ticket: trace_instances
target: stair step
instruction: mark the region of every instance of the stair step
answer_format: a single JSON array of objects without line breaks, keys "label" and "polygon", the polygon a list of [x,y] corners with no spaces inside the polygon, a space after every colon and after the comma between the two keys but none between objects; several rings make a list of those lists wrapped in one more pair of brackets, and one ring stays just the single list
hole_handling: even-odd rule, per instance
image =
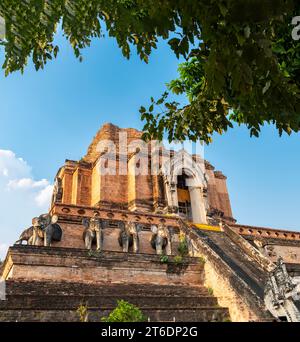
[{"label": "stair step", "polygon": [[229,319],[229,314],[227,309],[221,308],[199,308],[195,309],[183,309],[174,311],[170,310],[145,311],[144,314],[151,319],[149,321],[169,322],[174,321],[174,316],[176,322],[217,322],[221,322],[225,321]]},{"label": "stair step", "polygon": [[64,295],[68,296],[75,295],[75,296],[79,294],[83,296],[109,296],[113,295],[124,296],[129,296],[133,294],[136,296],[143,296],[147,295],[168,297],[172,296],[195,296],[208,295],[208,291],[204,286],[170,285],[162,285],[140,284],[133,285],[131,284],[90,284],[72,283],[62,282],[34,282],[6,281],[6,291],[7,295],[57,295]]},{"label": "stair step", "polygon": [[113,309],[116,307],[118,299],[122,299],[135,305],[142,309],[147,308],[159,309],[168,308],[187,308],[210,307],[217,307],[217,299],[211,296],[183,297],[145,296],[137,296],[133,295],[129,296],[120,296],[117,294],[113,296],[57,296],[53,295],[49,296],[8,296],[6,301],[0,302],[0,310],[9,309],[54,309],[58,310],[62,309],[75,310],[82,304],[86,305],[92,309]]},{"label": "stair step", "polygon": [[[204,308],[190,309],[192,308],[185,309],[171,310],[168,308],[164,309],[146,310],[142,312],[148,317],[151,322],[171,322],[175,320],[177,322],[213,322],[211,321],[220,322],[228,320],[229,314],[227,309],[221,308]],[[76,311],[64,310],[6,310],[4,311],[0,310],[0,321],[5,322],[11,322],[15,321],[22,322],[79,322],[79,317]],[[110,311],[106,310],[102,311],[96,310],[89,310],[89,322],[100,322],[102,317],[108,315]]]}]

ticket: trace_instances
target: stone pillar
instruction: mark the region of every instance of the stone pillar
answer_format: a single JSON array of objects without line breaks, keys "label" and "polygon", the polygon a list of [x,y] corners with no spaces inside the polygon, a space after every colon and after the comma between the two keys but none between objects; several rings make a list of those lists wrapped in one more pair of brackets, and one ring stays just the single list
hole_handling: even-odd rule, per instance
[{"label": "stone pillar", "polygon": [[62,180],[63,192],[62,204],[71,204],[72,200],[72,196],[73,178],[73,170],[67,169],[65,169],[64,172]]},{"label": "stone pillar", "polygon": [[153,188],[151,175],[150,175],[148,155],[144,152],[139,152],[133,155],[132,155],[128,162],[128,206],[129,210],[134,211],[146,211],[151,212],[153,209]]},{"label": "stone pillar", "polygon": [[154,175],[152,176],[153,196],[153,206],[155,211],[163,211],[167,204],[167,202],[165,196],[165,187],[163,179],[164,178],[160,175]]},{"label": "stone pillar", "polygon": [[191,202],[192,214],[192,218],[194,223],[200,223],[205,224],[207,223],[206,212],[205,203],[203,194],[203,190],[200,186],[197,186],[193,187],[189,187]]},{"label": "stone pillar", "polygon": [[168,210],[171,213],[177,213],[178,211],[178,201],[177,188],[177,184],[171,181],[171,177],[164,176],[164,181],[166,197],[167,198]]},{"label": "stone pillar", "polygon": [[231,205],[226,183],[227,177],[222,174],[222,172],[216,171],[214,173],[216,185],[216,187],[218,194],[219,200],[220,210],[224,212],[225,217],[230,218],[232,218],[232,214]]},{"label": "stone pillar", "polygon": [[91,195],[91,206],[98,206],[96,205],[100,202],[101,196],[101,176],[99,170],[99,166],[97,162],[96,165],[94,165],[92,172],[92,176]]},{"label": "stone pillar", "polygon": [[72,204],[77,205],[89,206],[91,203],[91,172],[90,168],[84,165],[79,165],[79,166],[73,175],[72,190]]},{"label": "stone pillar", "polygon": [[205,170],[208,178],[207,191],[207,197],[208,201],[209,209],[213,209],[215,208],[220,210],[219,196],[214,172],[215,168],[210,164],[206,161],[205,164]]},{"label": "stone pillar", "polygon": [[170,189],[171,195],[172,210],[173,212],[177,212],[178,210],[178,201],[177,184],[175,183],[171,183]]},{"label": "stone pillar", "polygon": [[69,160],[66,160],[64,167],[63,167],[61,176],[62,180],[63,194],[62,203],[65,204],[72,204],[72,200],[73,180],[73,175],[78,166],[78,162]]}]

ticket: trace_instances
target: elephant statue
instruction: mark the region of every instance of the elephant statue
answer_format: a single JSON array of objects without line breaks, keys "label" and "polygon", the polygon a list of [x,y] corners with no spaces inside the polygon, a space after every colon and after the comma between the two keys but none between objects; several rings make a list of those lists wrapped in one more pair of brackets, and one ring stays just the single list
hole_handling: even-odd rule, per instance
[{"label": "elephant statue", "polygon": [[26,240],[28,245],[38,246],[43,245],[47,247],[51,246],[52,241],[61,241],[62,235],[62,231],[61,227],[57,223],[58,219],[57,215],[44,214],[32,219],[32,226],[24,231],[20,236],[18,241],[16,243],[20,244]]},{"label": "elephant statue", "polygon": [[57,224],[58,218],[57,214],[52,216],[50,215],[42,215],[42,217],[40,217],[42,228],[44,232],[44,246],[51,246],[52,241],[61,241],[62,235],[62,231],[61,227]]},{"label": "elephant statue", "polygon": [[61,203],[63,195],[62,179],[58,177],[55,178],[55,179],[53,191],[51,202],[53,206],[56,203]]},{"label": "elephant statue", "polygon": [[82,221],[83,226],[84,224],[85,229],[83,235],[83,241],[84,239],[86,249],[91,250],[92,250],[92,246],[93,242],[95,242],[97,247],[96,248],[99,253],[102,249],[103,235],[102,229],[103,231],[103,221],[99,218],[97,213],[95,213],[93,218],[84,218]]},{"label": "elephant statue", "polygon": [[19,238],[15,243],[16,244],[23,244],[23,241],[27,241],[27,245],[32,245],[33,239],[33,226],[30,227],[24,230],[21,234]]},{"label": "elephant statue", "polygon": [[152,225],[151,229],[153,234],[151,239],[151,243],[152,247],[156,250],[157,255],[162,255],[164,250],[165,250],[167,255],[171,255],[172,253],[171,242],[171,238],[169,230],[164,224],[159,224],[158,226],[154,225]]},{"label": "elephant statue", "polygon": [[128,253],[130,247],[133,246],[133,252],[138,254],[139,250],[139,238],[138,233],[141,229],[141,227],[132,221],[124,223],[123,221],[121,224],[121,231],[119,237],[119,243],[123,250],[123,252]]},{"label": "elephant statue", "polygon": [[[22,241],[27,241],[27,245],[40,245],[41,239],[40,240],[39,237],[38,230],[40,226],[39,227],[38,218],[36,217],[32,219],[32,226],[24,230],[21,234],[19,238],[15,243],[16,244],[21,244],[24,242]],[[39,238],[39,241],[36,240],[38,240]]]},{"label": "elephant statue", "polygon": [[61,227],[57,224],[58,218],[57,214],[52,216],[49,214],[44,214],[42,215],[41,215],[37,218],[33,219],[33,225],[34,229],[33,238],[33,245],[40,245],[40,240],[43,240],[45,248],[46,247],[50,247],[53,240],[54,241],[61,241],[62,235],[62,231]]}]

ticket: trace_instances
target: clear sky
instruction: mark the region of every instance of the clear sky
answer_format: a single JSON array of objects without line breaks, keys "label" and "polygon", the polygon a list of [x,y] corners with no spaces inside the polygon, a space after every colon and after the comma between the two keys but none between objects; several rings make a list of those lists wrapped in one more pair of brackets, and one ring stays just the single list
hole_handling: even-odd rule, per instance
[{"label": "clear sky", "polygon": [[[79,64],[67,43],[63,43],[58,59],[48,64],[43,71],[36,72],[30,64],[24,74],[16,73],[5,78],[2,70],[0,74],[0,101],[1,105],[0,146],[0,259],[4,254],[7,246],[16,240],[22,230],[30,225],[31,218],[47,209],[53,179],[59,167],[68,159],[78,160],[84,155],[92,138],[103,123],[111,122],[122,127],[142,128],[138,110],[141,105],[148,104],[150,96],[158,96],[165,90],[164,83],[176,77],[178,61],[165,43],[160,43],[158,51],[154,52],[148,65],[140,61],[134,53],[130,61],[125,60],[113,39],[106,38],[101,40],[93,41],[92,47],[84,51],[84,61]],[[259,139],[250,138],[247,129],[237,127],[223,136],[216,136],[213,143],[205,149],[205,157],[218,169],[228,176],[228,185],[234,216],[239,223],[287,229],[300,230],[299,216],[300,168],[299,151],[300,147],[299,134],[280,138],[273,127],[266,127]],[[0,64],[4,59],[3,50],[0,50]],[[59,41],[64,42],[63,38],[59,37]]]}]

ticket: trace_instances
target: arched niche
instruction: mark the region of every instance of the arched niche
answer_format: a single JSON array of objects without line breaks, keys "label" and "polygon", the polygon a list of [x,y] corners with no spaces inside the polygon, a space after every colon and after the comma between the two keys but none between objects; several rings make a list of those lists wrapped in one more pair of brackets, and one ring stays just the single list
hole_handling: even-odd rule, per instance
[{"label": "arched niche", "polygon": [[204,193],[207,188],[207,179],[205,173],[205,169],[204,162],[196,162],[184,149],[174,154],[172,158],[164,162],[161,169],[161,173],[163,177],[166,195],[169,211],[173,213],[178,213],[178,189],[177,185],[179,176],[183,174],[186,176],[186,181],[189,193],[191,205],[191,218],[194,223],[207,223],[207,217],[206,219],[207,209],[206,199]]}]

